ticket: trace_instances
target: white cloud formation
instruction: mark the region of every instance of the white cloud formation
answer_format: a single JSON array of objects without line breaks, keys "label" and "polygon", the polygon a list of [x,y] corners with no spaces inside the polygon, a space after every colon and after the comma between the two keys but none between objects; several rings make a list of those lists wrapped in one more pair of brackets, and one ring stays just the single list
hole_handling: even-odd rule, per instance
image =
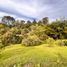
[{"label": "white cloud formation", "polygon": [[67,17],[67,12],[66,14],[67,10],[67,1],[65,0],[60,0],[62,1],[58,0],[0,0],[0,17],[5,16],[3,15],[8,15],[12,16],[16,18],[20,18],[21,20],[21,18],[26,19],[38,19],[42,18],[46,16],[50,18],[52,20],[57,18],[66,17]]}]

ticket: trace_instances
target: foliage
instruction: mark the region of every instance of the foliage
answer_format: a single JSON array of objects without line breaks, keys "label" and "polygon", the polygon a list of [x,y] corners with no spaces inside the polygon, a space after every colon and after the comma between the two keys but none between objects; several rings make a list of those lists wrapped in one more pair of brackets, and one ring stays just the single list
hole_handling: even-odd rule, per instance
[{"label": "foliage", "polygon": [[10,25],[14,25],[12,24],[16,21],[15,20],[13,17],[9,16],[5,16],[2,18],[2,22],[5,24]]},{"label": "foliage", "polygon": [[[49,18],[48,17],[42,18],[43,19],[38,21],[34,20],[32,21],[28,20],[26,23],[24,20],[19,21],[19,20],[16,21],[13,17],[9,16],[4,16],[2,19],[2,23],[0,23],[0,40],[1,42],[4,46],[12,44],[19,44],[17,43],[21,44],[21,43],[25,45],[32,45],[30,46],[35,45],[37,45],[41,43],[43,43],[47,40],[49,44],[53,44],[52,41],[60,39],[67,39],[67,20],[57,20],[51,23],[49,23]],[[63,43],[65,43],[64,47],[66,44],[66,42]],[[59,44],[61,43],[59,42],[58,42]]]},{"label": "foliage", "polygon": [[56,45],[61,46],[67,46],[67,40],[56,40],[55,43]]},{"label": "foliage", "polygon": [[9,31],[4,34],[1,38],[2,44],[5,46],[11,44],[21,43],[22,38],[16,35],[20,34],[20,30],[19,30],[16,28],[11,28]]},{"label": "foliage", "polygon": [[64,46],[67,46],[67,41],[65,40],[66,41],[62,41],[64,42]]},{"label": "foliage", "polygon": [[48,43],[48,47],[52,47],[55,46],[54,42],[55,44],[55,40],[53,38],[49,38],[45,41],[46,43],[47,45]]},{"label": "foliage", "polygon": [[1,42],[0,45],[0,49],[4,47],[4,46]]},{"label": "foliage", "polygon": [[31,36],[30,36],[22,40],[22,44],[26,46],[31,46],[40,45],[41,43],[40,39],[35,35]]},{"label": "foliage", "polygon": [[42,19],[42,23],[45,24],[47,24],[49,21],[48,17],[46,17]]}]

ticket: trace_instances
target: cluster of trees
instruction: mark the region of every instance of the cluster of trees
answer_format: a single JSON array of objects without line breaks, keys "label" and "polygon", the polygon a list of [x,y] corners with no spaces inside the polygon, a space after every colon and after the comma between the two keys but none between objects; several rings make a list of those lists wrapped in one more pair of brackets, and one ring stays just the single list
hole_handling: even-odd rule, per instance
[{"label": "cluster of trees", "polygon": [[2,19],[1,23],[0,24],[0,43],[2,43],[1,47],[2,46],[5,46],[13,44],[22,44],[26,46],[39,45],[42,43],[44,43],[46,39],[51,38],[56,39],[54,40],[61,39],[67,39],[67,20],[57,20],[51,23],[49,23],[49,19],[50,18],[46,17],[41,20],[37,21],[36,20],[30,21],[28,20],[26,23],[24,20],[18,21],[16,21],[13,17],[9,16],[4,16]]}]

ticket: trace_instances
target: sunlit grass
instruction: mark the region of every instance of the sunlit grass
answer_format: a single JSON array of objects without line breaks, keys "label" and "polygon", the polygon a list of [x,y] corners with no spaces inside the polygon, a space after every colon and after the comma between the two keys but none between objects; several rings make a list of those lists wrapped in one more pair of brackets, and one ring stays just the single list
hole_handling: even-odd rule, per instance
[{"label": "sunlit grass", "polygon": [[32,67],[67,67],[67,47],[57,47],[59,46],[53,47],[45,47],[45,44],[39,46],[27,47],[23,46],[19,44],[20,45],[15,45],[9,46],[3,49],[2,50],[0,56],[0,67],[14,67],[12,66],[16,65],[16,67],[23,67],[27,66]]}]

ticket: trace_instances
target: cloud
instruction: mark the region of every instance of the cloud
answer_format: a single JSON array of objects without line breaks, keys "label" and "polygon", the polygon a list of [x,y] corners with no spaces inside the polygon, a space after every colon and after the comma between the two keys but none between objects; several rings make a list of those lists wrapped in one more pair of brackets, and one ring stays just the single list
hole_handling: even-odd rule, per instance
[{"label": "cloud", "polygon": [[5,16],[3,15],[8,15],[12,16],[16,18],[27,19],[39,19],[47,16],[48,18],[49,16],[50,20],[56,19],[57,18],[66,17],[67,19],[67,0],[39,0],[41,1],[37,0],[0,0],[0,17]]},{"label": "cloud", "polygon": [[[36,19],[36,17],[34,15],[35,14],[35,9],[29,6],[28,6],[23,3],[23,6],[22,3],[21,4],[20,3],[17,3],[10,0],[7,0],[7,1],[3,0],[0,2],[0,14],[2,12],[7,14],[7,13],[11,15],[11,14],[14,15],[19,18]],[[5,2],[4,1],[5,1]]]}]

